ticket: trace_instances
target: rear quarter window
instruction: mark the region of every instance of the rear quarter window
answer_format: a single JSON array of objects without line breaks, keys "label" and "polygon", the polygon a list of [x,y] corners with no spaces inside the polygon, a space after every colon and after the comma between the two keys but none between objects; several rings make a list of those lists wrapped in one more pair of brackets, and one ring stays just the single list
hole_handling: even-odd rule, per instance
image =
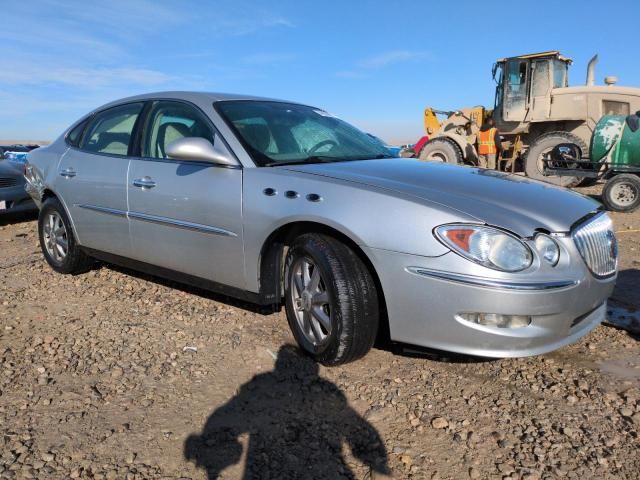
[{"label": "rear quarter window", "polygon": [[80,143],[83,133],[88,123],[89,119],[86,119],[78,124],[71,130],[69,132],[66,137],[66,141],[70,146],[78,147]]}]

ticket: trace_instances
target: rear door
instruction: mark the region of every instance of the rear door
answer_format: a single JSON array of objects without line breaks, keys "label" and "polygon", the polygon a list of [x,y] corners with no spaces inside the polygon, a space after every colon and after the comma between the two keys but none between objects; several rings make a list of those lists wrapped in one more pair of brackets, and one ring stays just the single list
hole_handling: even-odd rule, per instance
[{"label": "rear door", "polygon": [[531,113],[529,119],[533,121],[545,120],[549,118],[551,105],[552,74],[551,67],[552,65],[550,60],[546,59],[532,62],[531,100]]},{"label": "rear door", "polygon": [[77,146],[71,146],[63,156],[58,167],[58,175],[55,187],[65,204],[71,216],[80,244],[87,247],[127,257],[131,251],[127,213],[126,181],[129,163],[129,152],[133,145],[132,136],[143,107],[142,101],[113,107],[98,113],[90,120]]},{"label": "rear door", "polygon": [[133,252],[132,257],[140,261],[239,288],[245,288],[242,226],[242,170],[208,163],[172,160],[166,156],[166,146],[173,141],[186,137],[202,137],[225,146],[209,119],[194,104],[178,101],[161,100],[154,102],[149,112],[142,135],[142,158],[132,158],[128,180],[129,214]]}]

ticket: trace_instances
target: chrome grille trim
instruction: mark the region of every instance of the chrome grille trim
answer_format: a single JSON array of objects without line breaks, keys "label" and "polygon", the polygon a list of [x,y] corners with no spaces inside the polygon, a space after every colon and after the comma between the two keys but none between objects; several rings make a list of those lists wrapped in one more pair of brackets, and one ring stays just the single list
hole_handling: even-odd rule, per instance
[{"label": "chrome grille trim", "polygon": [[603,278],[611,276],[615,274],[617,269],[618,251],[617,244],[613,228],[613,224],[609,216],[603,212],[578,226],[572,231],[572,236],[577,248],[585,263],[593,275],[598,278]]}]

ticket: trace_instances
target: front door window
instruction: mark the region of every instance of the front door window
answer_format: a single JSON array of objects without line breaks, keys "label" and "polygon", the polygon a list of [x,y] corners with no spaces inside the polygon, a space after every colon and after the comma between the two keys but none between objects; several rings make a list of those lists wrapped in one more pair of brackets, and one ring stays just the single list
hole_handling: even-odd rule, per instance
[{"label": "front door window", "polygon": [[187,137],[202,137],[213,143],[213,133],[203,115],[193,107],[180,102],[170,101],[157,101],[150,112],[150,121],[146,133],[143,146],[143,157],[150,158],[167,158],[166,147],[172,142]]},{"label": "front door window", "polygon": [[523,121],[526,113],[527,95],[527,86],[529,73],[528,70],[528,62],[524,60],[513,59],[508,61],[507,66],[507,72],[505,80],[506,88],[506,93],[504,106],[505,116],[505,120],[510,121]]}]

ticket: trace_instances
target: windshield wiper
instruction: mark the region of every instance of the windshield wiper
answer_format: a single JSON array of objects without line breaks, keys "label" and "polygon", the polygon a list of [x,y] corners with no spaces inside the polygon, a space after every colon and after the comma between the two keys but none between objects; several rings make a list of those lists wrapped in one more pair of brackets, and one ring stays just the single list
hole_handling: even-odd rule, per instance
[{"label": "windshield wiper", "polygon": [[264,166],[268,167],[290,165],[298,165],[318,163],[328,163],[334,161],[341,161],[340,157],[322,156],[310,156],[305,158],[285,161],[275,161],[264,164]]},{"label": "windshield wiper", "polygon": [[286,161],[275,161],[267,163],[264,166],[268,167],[290,165],[298,165],[318,163],[326,163],[350,161],[376,159],[394,158],[393,155],[388,154],[379,154],[374,156],[356,157],[345,157],[325,156],[317,155],[311,156],[301,159]]}]

